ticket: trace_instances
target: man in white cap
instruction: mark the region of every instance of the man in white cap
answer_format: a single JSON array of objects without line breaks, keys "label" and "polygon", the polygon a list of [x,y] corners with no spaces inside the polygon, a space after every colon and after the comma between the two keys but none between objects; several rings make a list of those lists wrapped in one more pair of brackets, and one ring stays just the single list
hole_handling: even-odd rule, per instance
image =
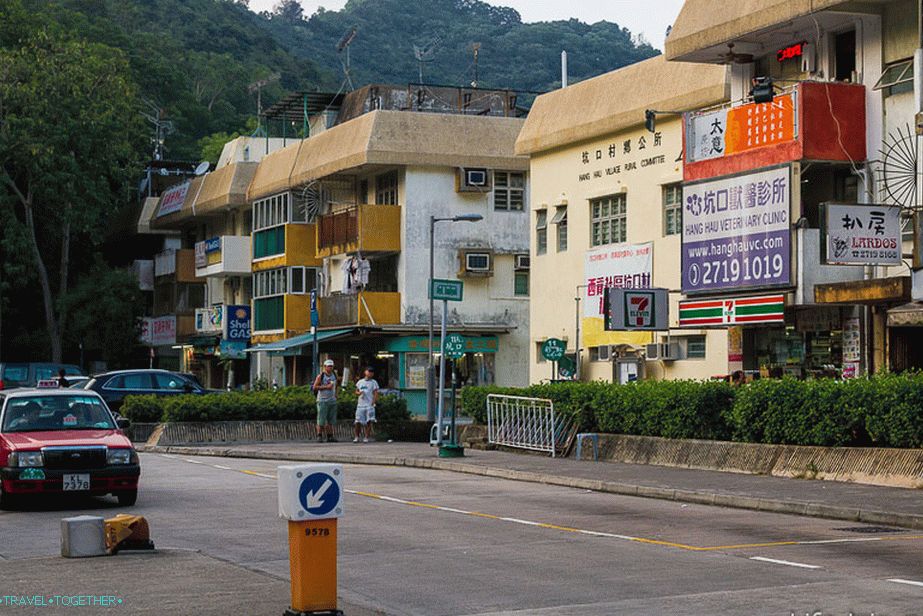
[{"label": "man in white cap", "polygon": [[336,390],[338,380],[334,368],[334,362],[328,358],[324,363],[323,371],[317,375],[313,385],[317,403],[317,422],[316,433],[318,442],[336,442],[333,433],[333,427],[336,422],[337,407]]}]

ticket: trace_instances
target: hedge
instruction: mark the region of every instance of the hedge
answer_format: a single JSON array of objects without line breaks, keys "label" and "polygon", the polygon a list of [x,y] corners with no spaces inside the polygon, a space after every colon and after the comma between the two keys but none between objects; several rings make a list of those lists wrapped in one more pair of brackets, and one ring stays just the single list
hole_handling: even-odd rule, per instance
[{"label": "hedge", "polygon": [[642,381],[625,385],[602,383],[553,383],[522,388],[472,387],[461,390],[462,411],[481,424],[486,422],[486,402],[488,394],[503,394],[552,399],[557,412],[575,418],[582,430],[638,435],[763,443],[838,446],[923,447],[923,374],[877,375],[870,378],[844,381],[828,380],[763,379],[738,388],[721,381]]},{"label": "hedge", "polygon": [[[195,422],[261,420],[315,420],[317,415],[316,399],[308,387],[287,387],[279,390],[217,393],[201,395],[181,395],[162,397],[152,395],[126,396],[120,412],[132,422]],[[410,418],[406,400],[391,396],[381,396],[376,409],[377,420],[381,426]],[[338,419],[349,419],[354,416],[356,401],[355,392],[341,391],[338,395]]]}]

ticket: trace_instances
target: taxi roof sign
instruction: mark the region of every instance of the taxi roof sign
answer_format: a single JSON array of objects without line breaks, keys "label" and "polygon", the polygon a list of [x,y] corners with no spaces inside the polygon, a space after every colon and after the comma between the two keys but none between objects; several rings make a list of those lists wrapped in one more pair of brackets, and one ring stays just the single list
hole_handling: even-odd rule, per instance
[{"label": "taxi roof sign", "polygon": [[37,388],[44,389],[56,389],[61,387],[57,379],[42,379],[37,382]]}]

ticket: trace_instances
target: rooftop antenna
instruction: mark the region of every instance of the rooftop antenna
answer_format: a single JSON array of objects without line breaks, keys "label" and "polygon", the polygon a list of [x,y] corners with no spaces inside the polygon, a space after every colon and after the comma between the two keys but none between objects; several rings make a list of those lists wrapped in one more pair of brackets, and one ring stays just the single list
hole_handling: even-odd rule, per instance
[{"label": "rooftop antenna", "polygon": [[423,46],[413,45],[414,54],[418,64],[419,76],[419,83],[423,85],[423,68],[425,63],[433,61],[435,51],[442,39],[438,36]]},{"label": "rooftop antenna", "polygon": [[258,126],[252,134],[253,137],[262,136],[268,136],[268,133],[263,129],[261,121],[262,119],[262,113],[261,94],[262,88],[280,79],[280,73],[273,73],[267,77],[256,81],[248,85],[247,89],[250,94],[257,93],[257,114]]},{"label": "rooftop antenna", "polygon": [[345,62],[341,61],[343,65],[344,75],[344,80],[341,86],[341,90],[348,85],[349,91],[353,91],[354,87],[351,78],[350,46],[357,34],[358,27],[354,25],[346,32],[337,44],[336,49],[339,54],[345,52]]},{"label": "rooftop antenna", "polygon": [[154,147],[152,156],[153,160],[163,160],[165,136],[174,133],[174,125],[172,121],[166,119],[166,112],[164,108],[154,101],[147,99],[142,99],[148,110],[140,112],[154,127],[154,136],[151,140]]},{"label": "rooftop antenna", "polygon": [[472,44],[473,55],[474,73],[474,79],[471,86],[477,90],[479,82],[478,64],[479,58],[479,52],[481,45],[478,41]]}]

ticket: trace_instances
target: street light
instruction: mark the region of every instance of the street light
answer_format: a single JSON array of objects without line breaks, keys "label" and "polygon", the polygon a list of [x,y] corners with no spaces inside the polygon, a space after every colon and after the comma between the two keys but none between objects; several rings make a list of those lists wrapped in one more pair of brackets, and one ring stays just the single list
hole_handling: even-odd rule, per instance
[{"label": "street light", "polygon": [[431,422],[435,420],[435,407],[433,398],[435,393],[434,380],[433,351],[434,327],[434,301],[432,292],[434,276],[434,238],[435,226],[437,222],[476,222],[482,220],[483,216],[479,214],[464,214],[452,217],[442,217],[430,216],[429,275],[428,285],[429,303],[428,350],[428,357],[426,385],[427,389],[427,420]]}]

